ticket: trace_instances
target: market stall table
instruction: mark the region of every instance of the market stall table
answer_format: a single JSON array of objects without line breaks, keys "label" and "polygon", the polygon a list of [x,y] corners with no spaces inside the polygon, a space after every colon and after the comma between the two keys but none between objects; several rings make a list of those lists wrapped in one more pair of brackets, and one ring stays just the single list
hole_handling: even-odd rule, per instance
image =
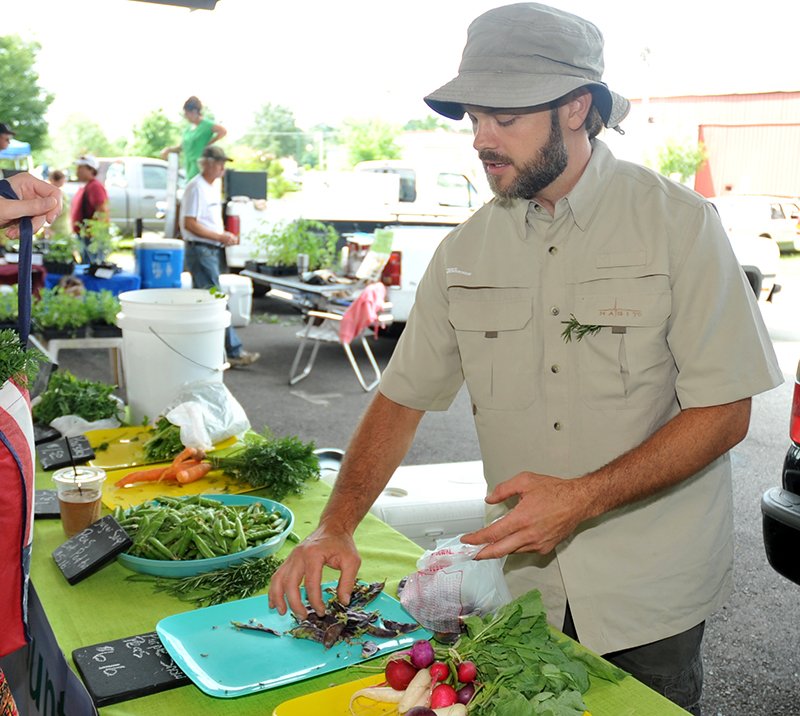
[{"label": "market stall table", "polygon": [[[154,631],[157,622],[167,616],[192,610],[191,604],[155,591],[149,582],[125,580],[131,573],[115,561],[74,586],[69,586],[50,555],[65,540],[59,520],[36,520],[31,577],[59,647],[73,668],[71,653],[77,648]],[[364,669],[350,668],[254,694],[228,699],[207,696],[193,684],[101,708],[98,712],[104,716],[174,715],[179,714],[205,715],[268,716],[284,701],[369,675]],[[413,571],[422,549],[372,515],[367,516],[354,535],[364,561],[358,577],[371,582],[387,579],[386,592],[395,596],[399,579]],[[595,681],[585,697],[593,716],[667,716],[686,713],[633,678],[626,678],[618,685]],[[284,502],[295,514],[295,531],[303,538],[314,528],[331,489],[327,483],[320,481],[308,485],[304,495],[287,497]],[[50,474],[37,473],[37,489],[52,488]],[[285,557],[292,545],[288,542],[278,556]],[[327,570],[323,579],[334,579],[338,575]],[[78,714],[64,703],[64,714]],[[36,674],[30,673],[31,685],[36,681]],[[37,660],[31,659],[33,672]],[[42,668],[40,655],[37,667]],[[50,673],[54,666],[47,664]]]},{"label": "market stall table", "polygon": [[[89,265],[80,264],[75,267],[72,275],[83,282],[86,290],[93,291],[109,290],[116,296],[125,291],[138,290],[141,286],[141,277],[137,274],[125,271],[121,271],[107,278],[98,277],[88,273]],[[52,288],[57,285],[62,278],[63,274],[48,273],[45,278],[45,287]]]}]

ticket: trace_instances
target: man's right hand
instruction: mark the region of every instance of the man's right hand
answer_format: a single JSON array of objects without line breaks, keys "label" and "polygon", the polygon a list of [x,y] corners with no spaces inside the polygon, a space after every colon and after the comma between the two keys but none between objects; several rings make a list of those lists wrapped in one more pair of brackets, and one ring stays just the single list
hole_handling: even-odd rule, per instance
[{"label": "man's right hand", "polygon": [[269,605],[283,615],[287,610],[287,605],[296,616],[302,619],[308,615],[300,594],[300,584],[305,583],[307,601],[318,615],[326,613],[321,587],[323,567],[328,566],[338,570],[340,574],[336,596],[342,604],[348,605],[361,563],[352,535],[342,531],[331,530],[321,526],[296,547],[272,577],[269,592]]}]

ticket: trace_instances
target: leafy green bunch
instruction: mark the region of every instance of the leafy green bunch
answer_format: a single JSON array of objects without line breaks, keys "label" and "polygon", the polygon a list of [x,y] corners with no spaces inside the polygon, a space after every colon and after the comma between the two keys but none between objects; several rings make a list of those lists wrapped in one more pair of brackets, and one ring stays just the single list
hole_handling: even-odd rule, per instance
[{"label": "leafy green bunch", "polygon": [[624,672],[567,639],[558,640],[547,623],[545,610],[538,590],[533,590],[504,606],[495,615],[467,617],[464,621],[467,633],[449,651],[449,656],[457,661],[470,660],[476,664],[483,686],[479,689],[470,705],[470,716],[581,716],[586,709],[582,696],[590,687],[589,675],[615,682],[626,676]]},{"label": "leafy green bunch", "polygon": [[19,334],[13,329],[0,330],[0,385],[11,379],[23,386],[29,385],[35,378],[39,369],[39,364],[45,360],[45,356],[38,350],[25,350],[21,343]]},{"label": "leafy green bunch", "polygon": [[32,319],[37,326],[43,328],[66,329],[75,328],[86,325],[90,319],[83,296],[70,293],[57,286],[53,288],[40,290],[40,298],[34,301],[32,307]]},{"label": "leafy green bunch", "polygon": [[52,420],[65,415],[77,415],[90,422],[116,416],[119,409],[119,404],[112,394],[115,386],[94,381],[79,379],[68,371],[53,373],[50,378],[47,389],[42,393],[40,402],[33,406],[33,416],[35,421],[48,425]]},{"label": "leafy green bunch", "polygon": [[215,469],[220,469],[230,477],[258,488],[269,488],[271,498],[279,501],[290,493],[301,494],[304,488],[305,482],[319,477],[319,463],[313,442],[303,443],[297,436],[274,437],[266,427],[263,434],[250,433],[245,436],[242,446],[222,455],[212,455],[207,458]]}]

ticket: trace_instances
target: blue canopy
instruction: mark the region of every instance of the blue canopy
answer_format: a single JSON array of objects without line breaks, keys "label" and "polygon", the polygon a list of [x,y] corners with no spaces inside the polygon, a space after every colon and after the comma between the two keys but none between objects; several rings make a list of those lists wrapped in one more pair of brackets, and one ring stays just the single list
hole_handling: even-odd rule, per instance
[{"label": "blue canopy", "polygon": [[4,150],[0,151],[0,159],[15,159],[30,156],[31,154],[31,148],[29,143],[16,140],[12,138],[10,140],[10,145]]}]

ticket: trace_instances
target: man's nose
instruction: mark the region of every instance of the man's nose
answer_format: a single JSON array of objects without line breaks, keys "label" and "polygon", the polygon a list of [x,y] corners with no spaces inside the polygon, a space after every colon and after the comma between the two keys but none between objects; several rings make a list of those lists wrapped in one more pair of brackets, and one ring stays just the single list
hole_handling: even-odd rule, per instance
[{"label": "man's nose", "polygon": [[474,133],[473,145],[474,149],[479,152],[486,149],[496,149],[496,136],[491,127],[489,122],[476,119],[473,125],[473,135]]}]

